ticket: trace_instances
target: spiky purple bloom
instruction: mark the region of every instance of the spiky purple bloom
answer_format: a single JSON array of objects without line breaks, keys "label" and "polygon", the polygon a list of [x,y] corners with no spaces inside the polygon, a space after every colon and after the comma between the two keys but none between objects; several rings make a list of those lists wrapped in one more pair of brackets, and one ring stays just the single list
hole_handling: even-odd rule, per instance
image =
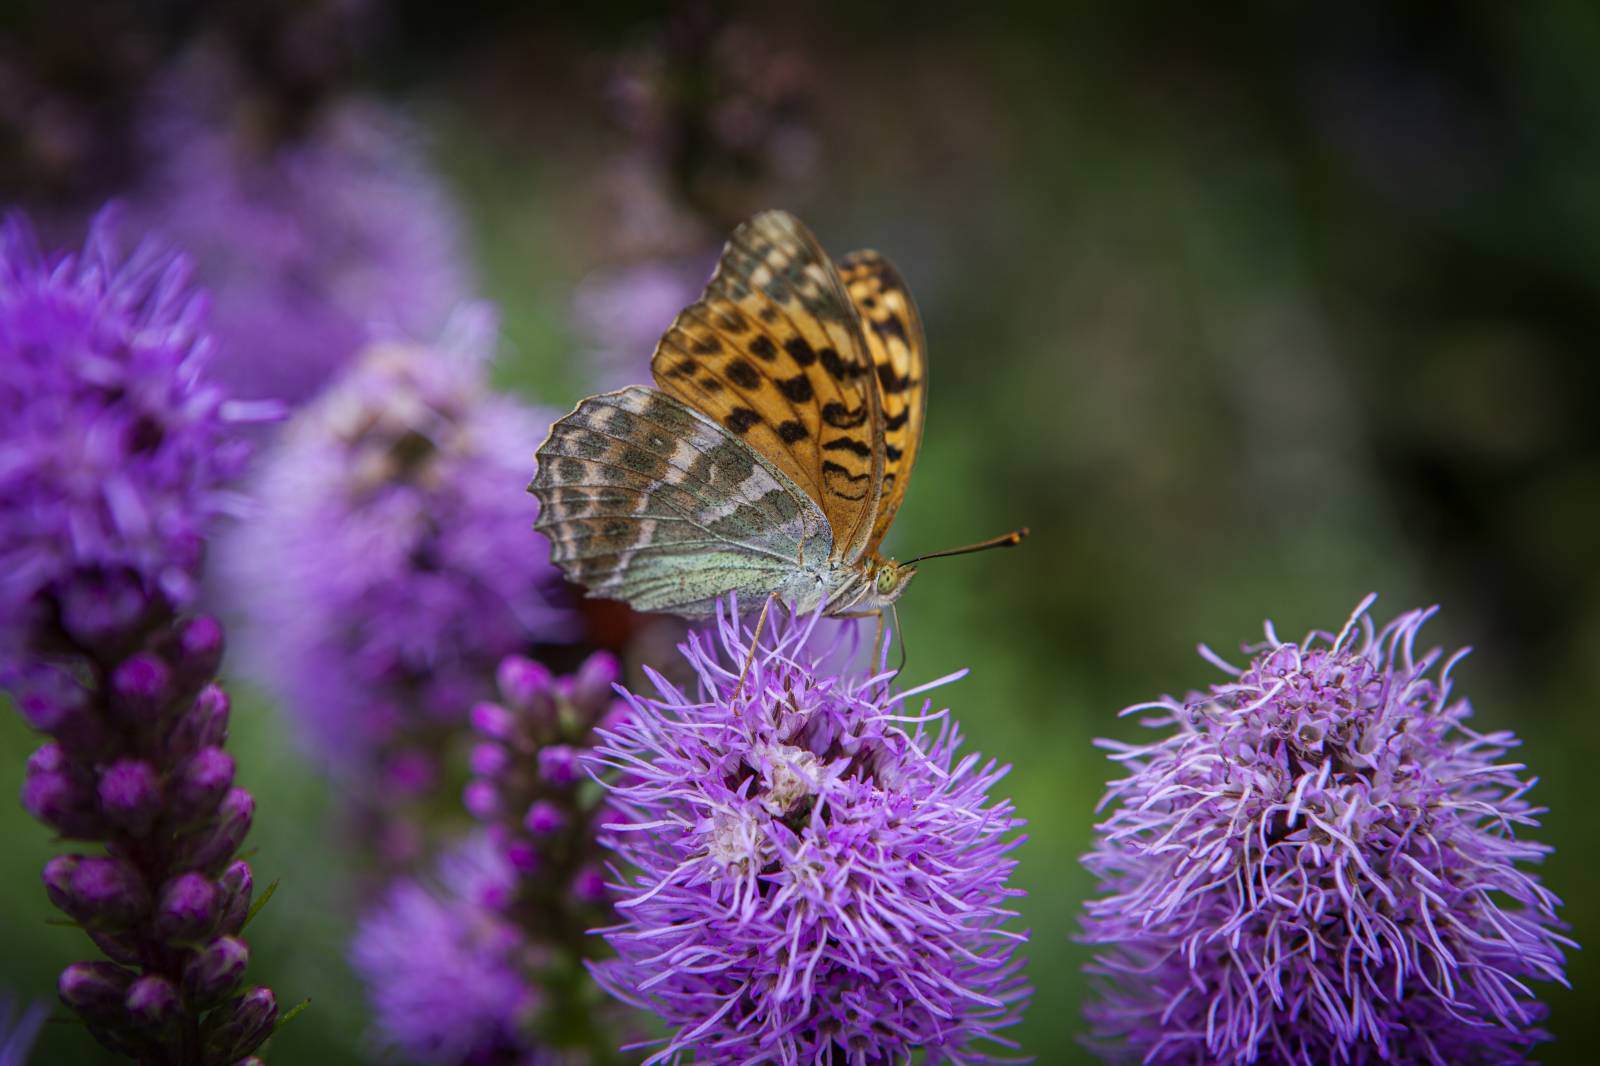
[{"label": "spiky purple bloom", "polygon": [[1122,712],[1160,712],[1145,724],[1172,732],[1149,745],[1099,741],[1130,773],[1111,785],[1101,805],[1112,810],[1086,863],[1103,884],[1104,895],[1088,904],[1083,939],[1104,946],[1093,967],[1102,987],[1088,1010],[1095,1045],[1112,1061],[1163,1063],[1520,1063],[1528,1047],[1545,1037],[1530,981],[1566,981],[1557,900],[1523,864],[1540,861],[1551,849],[1515,836],[1543,811],[1524,798],[1533,783],[1507,755],[1519,742],[1508,730],[1481,734],[1469,728],[1470,704],[1451,697],[1451,670],[1465,653],[1416,652],[1418,631],[1434,610],[1407,612],[1378,631],[1368,617],[1369,596],[1337,635],[1316,630],[1299,643],[1280,641],[1270,623],[1243,670],[1201,651],[1234,678],[1181,701],[1169,696]]},{"label": "spiky purple bloom", "polygon": [[169,88],[170,105],[153,124],[151,152],[160,162],[138,204],[142,214],[194,254],[199,277],[215,293],[214,326],[222,346],[215,373],[233,395],[298,403],[313,395],[379,333],[434,337],[471,288],[458,218],[447,194],[422,163],[415,133],[400,118],[371,103],[349,102],[324,110],[299,134],[286,140],[217,108],[221,102],[239,106],[238,92],[224,72],[197,64]]},{"label": "spiky purple bloom", "polygon": [[512,871],[485,836],[474,837],[440,859],[434,879],[404,878],[394,884],[382,904],[363,919],[351,950],[351,962],[367,987],[380,1040],[415,1061],[440,1066],[520,1062],[530,1053],[524,1033],[526,1021],[539,1006],[537,994],[521,975],[523,937],[500,912],[511,889]]},{"label": "spiky purple bloom", "polygon": [[490,694],[501,657],[569,636],[571,615],[553,602],[558,575],[530,528],[538,506],[525,491],[529,458],[548,429],[549,415],[489,389],[485,364],[495,331],[486,307],[463,310],[437,347],[392,343],[371,348],[330,389],[296,415],[259,467],[259,518],[238,528],[223,549],[225,582],[246,610],[240,653],[246,670],[281,699],[330,766],[385,803],[437,791],[443,742],[462,739],[469,709]]},{"label": "spiky purple bloom", "polygon": [[712,635],[691,635],[681,651],[698,680],[698,692],[685,693],[651,670],[655,696],[627,695],[632,715],[602,733],[593,767],[608,778],[612,804],[621,811],[603,838],[630,871],[619,886],[619,923],[603,932],[620,957],[594,967],[600,982],[617,997],[658,1013],[673,1032],[650,1063],[890,1064],[907,1062],[919,1049],[928,1063],[983,1063],[1003,1029],[1017,1021],[1028,992],[1012,952],[1026,935],[1006,929],[1017,820],[1009,802],[988,797],[1007,769],[958,752],[960,734],[944,712],[908,713],[901,704],[932,686],[894,693],[888,672],[867,678],[818,668],[825,654],[806,642],[813,619],[776,619],[738,688],[751,639],[729,612],[721,616]]},{"label": "spiky purple bloom", "polygon": [[189,260],[147,241],[127,255],[116,246],[114,217],[102,213],[79,254],[47,256],[39,251],[27,221],[15,215],[0,224],[0,535],[0,657],[19,654],[30,641],[87,640],[123,626],[156,603],[182,609],[193,600],[205,536],[217,517],[237,505],[226,484],[240,471],[248,453],[232,421],[246,413],[209,384],[203,373],[213,348],[205,320],[206,299],[192,286]]},{"label": "spiky purple bloom", "polygon": [[224,404],[199,378],[206,349],[201,299],[189,288],[185,261],[147,245],[124,261],[111,249],[102,220],[82,257],[42,259],[15,218],[0,236],[0,399],[7,437],[0,458],[0,565],[8,566],[5,652],[0,681],[26,722],[51,739],[29,758],[22,798],[25,809],[64,838],[102,843],[105,850],[56,855],[43,868],[43,892],[107,957],[67,966],[58,983],[59,996],[103,1045],[139,1061],[191,1066],[231,1066],[250,1055],[271,1031],[277,1007],[269,989],[240,990],[249,951],[239,937],[253,894],[249,866],[235,857],[254,816],[254,799],[233,783],[234,763],[226,752],[228,697],[214,682],[223,654],[223,628],[213,619],[180,614],[191,598],[208,528],[224,504],[221,484],[244,460],[244,444],[226,431]]}]

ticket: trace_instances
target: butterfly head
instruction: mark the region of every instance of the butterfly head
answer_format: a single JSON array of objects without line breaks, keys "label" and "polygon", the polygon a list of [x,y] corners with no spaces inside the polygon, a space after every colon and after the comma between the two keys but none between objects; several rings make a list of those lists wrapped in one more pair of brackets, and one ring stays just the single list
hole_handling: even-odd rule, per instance
[{"label": "butterfly head", "polygon": [[916,572],[916,566],[912,564],[903,564],[890,560],[878,560],[874,572],[872,589],[875,600],[884,605],[895,602],[903,592]]}]

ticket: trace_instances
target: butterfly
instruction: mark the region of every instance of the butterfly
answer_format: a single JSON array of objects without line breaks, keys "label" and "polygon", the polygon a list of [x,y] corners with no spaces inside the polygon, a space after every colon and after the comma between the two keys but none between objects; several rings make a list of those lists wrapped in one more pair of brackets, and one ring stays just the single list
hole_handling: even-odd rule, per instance
[{"label": "butterfly", "polygon": [[556,423],[537,453],[537,472],[529,488],[541,504],[536,526],[550,541],[553,560],[571,581],[640,609],[704,618],[728,592],[746,599],[782,600],[794,612],[879,616],[903,594],[921,559],[1019,543],[1025,529],[979,544],[896,563],[878,550],[904,498],[922,438],[927,389],[927,359],[922,324],[902,277],[886,258],[870,250],[851,253],[835,264],[807,228],[787,212],[767,210],[736,228],[702,297],[679,314],[657,345],[650,367],[658,389],[634,386],[589,397]]}]

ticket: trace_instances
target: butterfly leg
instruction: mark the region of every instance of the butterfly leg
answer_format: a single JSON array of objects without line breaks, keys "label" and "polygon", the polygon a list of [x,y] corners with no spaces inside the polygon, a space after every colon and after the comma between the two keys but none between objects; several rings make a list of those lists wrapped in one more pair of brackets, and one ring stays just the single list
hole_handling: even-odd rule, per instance
[{"label": "butterfly leg", "polygon": [[757,650],[759,640],[764,628],[771,605],[777,597],[777,592],[767,596],[760,613],[750,645],[749,652],[738,682],[730,698],[730,702],[738,697],[750,670]]}]

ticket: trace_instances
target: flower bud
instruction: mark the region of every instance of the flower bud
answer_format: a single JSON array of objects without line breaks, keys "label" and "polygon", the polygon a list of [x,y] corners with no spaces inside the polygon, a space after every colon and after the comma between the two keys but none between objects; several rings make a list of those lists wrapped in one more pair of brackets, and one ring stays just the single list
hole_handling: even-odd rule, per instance
[{"label": "flower bud", "polygon": [[71,964],[64,969],[58,981],[58,992],[63,1002],[87,1019],[115,1025],[124,1019],[124,1001],[135,976],[132,972],[111,962],[101,961],[85,961]]},{"label": "flower bud", "polygon": [[190,825],[211,815],[232,786],[235,772],[235,763],[232,757],[220,748],[212,746],[201,749],[181,767],[171,786],[170,810],[173,818],[179,825]]},{"label": "flower bud", "polygon": [[228,935],[237,935],[248,915],[253,893],[253,879],[249,865],[244,860],[237,860],[229,865],[218,879],[220,917],[217,924],[218,931]]},{"label": "flower bud", "polygon": [[171,981],[158,974],[147,974],[134,981],[129,988],[125,998],[125,1008],[129,1016],[136,1025],[147,1031],[158,1031],[168,1026],[179,1017],[182,1011],[181,1001],[178,991]]},{"label": "flower bud", "polygon": [[102,771],[98,787],[101,807],[107,821],[117,828],[133,836],[143,836],[162,810],[163,798],[160,777],[150,763],[137,759],[121,759]]},{"label": "flower bud", "polygon": [[565,787],[576,782],[582,775],[581,765],[578,751],[570,745],[549,745],[540,749],[537,758],[540,779],[554,787]]},{"label": "flower bud", "polygon": [[29,813],[65,837],[96,839],[103,835],[105,827],[99,815],[99,806],[91,774],[66,757],[59,744],[50,743],[41,747],[29,758],[22,794],[22,804]]},{"label": "flower bud", "polygon": [[230,936],[223,936],[215,939],[192,955],[184,967],[182,985],[185,1000],[196,1009],[203,1010],[215,1005],[231,995],[242,979],[249,960],[249,949],[243,941]]},{"label": "flower bud", "polygon": [[503,658],[497,670],[497,688],[506,703],[520,710],[528,710],[541,695],[547,695],[553,677],[546,667],[536,661],[520,656],[513,655]]},{"label": "flower bud", "polygon": [[221,909],[218,887],[202,874],[194,871],[174,877],[162,887],[156,908],[155,931],[162,938],[169,941],[195,940],[206,935],[215,925]]},{"label": "flower bud", "polygon": [[224,635],[222,626],[216,619],[208,616],[200,616],[187,621],[177,639],[176,659],[180,675],[190,684],[197,684],[214,677],[221,663],[224,649]]},{"label": "flower bud", "polygon": [[171,693],[172,681],[170,669],[160,658],[150,653],[138,653],[126,659],[113,670],[110,680],[110,691],[115,712],[126,721],[137,723],[154,722],[161,714]]},{"label": "flower bud", "polygon": [[167,749],[174,758],[181,758],[208,747],[221,747],[226,740],[231,700],[220,686],[213,684],[203,689],[190,707],[175,724]]},{"label": "flower bud", "polygon": [[505,748],[498,743],[482,742],[473,747],[469,756],[469,768],[474,775],[482,777],[492,777],[498,775],[509,763],[509,755]]},{"label": "flower bud", "polygon": [[579,870],[572,883],[572,892],[575,897],[584,902],[596,904],[606,902],[607,892],[604,873],[599,867],[591,864],[583,867]]},{"label": "flower bud", "polygon": [[525,828],[535,836],[548,836],[560,830],[566,823],[567,819],[565,814],[559,806],[547,800],[538,800],[529,807],[523,822]]},{"label": "flower bud", "polygon": [[528,840],[513,840],[504,846],[504,856],[515,871],[524,876],[530,876],[538,872],[541,862],[537,848]]},{"label": "flower bud", "polygon": [[253,820],[254,800],[248,792],[239,788],[232,788],[219,806],[212,824],[194,832],[179,848],[179,865],[204,870],[215,868],[232,858],[247,834]]},{"label": "flower bud", "polygon": [[76,855],[58,855],[47,860],[42,871],[42,878],[48,898],[61,911],[70,911],[73,907],[71,892],[71,878],[84,857]]},{"label": "flower bud", "polygon": [[138,871],[126,861],[106,856],[84,856],[68,855],[54,857],[44,866],[43,877],[47,892],[53,903],[83,925],[111,931],[125,929],[143,917],[149,906],[148,892]]},{"label": "flower bud", "polygon": [[274,994],[267,987],[256,987],[215,1011],[205,1019],[203,1043],[207,1062],[234,1063],[253,1052],[272,1034],[278,1020],[278,1010]]},{"label": "flower bud", "polygon": [[487,820],[495,817],[499,810],[499,802],[496,789],[492,783],[482,780],[475,780],[467,784],[463,790],[463,803],[468,812],[480,820]]},{"label": "flower bud", "polygon": [[613,694],[613,685],[621,676],[620,664],[614,655],[603,650],[590,655],[579,668],[575,676],[572,696],[573,702],[586,711],[590,719],[598,716],[608,705]]},{"label": "flower bud", "polygon": [[491,739],[503,741],[510,738],[514,730],[514,719],[510,712],[500,705],[489,702],[480,702],[473,707],[470,713],[471,726],[481,735]]}]

